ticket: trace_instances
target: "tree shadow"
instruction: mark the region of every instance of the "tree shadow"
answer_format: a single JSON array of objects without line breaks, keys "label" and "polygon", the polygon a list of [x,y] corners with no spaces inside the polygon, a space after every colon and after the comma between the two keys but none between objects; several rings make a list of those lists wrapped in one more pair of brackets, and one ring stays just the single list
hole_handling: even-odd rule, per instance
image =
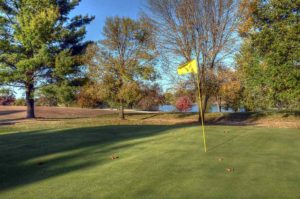
[{"label": "tree shadow", "polygon": [[197,113],[184,112],[181,112],[177,113],[170,113],[176,116],[178,118],[184,118],[193,116],[197,116],[199,114]]},{"label": "tree shadow", "polygon": [[27,118],[16,118],[14,119],[3,119],[1,120],[0,118],[0,126],[1,126],[4,125],[2,126],[9,125],[13,125],[22,121],[26,119]]},{"label": "tree shadow", "polygon": [[149,116],[141,118],[141,120],[144,120],[152,118],[158,116],[158,114],[154,114]]},{"label": "tree shadow", "polygon": [[4,111],[0,111],[0,116],[14,114],[22,112],[26,112],[23,110],[6,110]]},{"label": "tree shadow", "polygon": [[300,117],[300,111],[292,111],[288,112],[283,112],[284,116],[283,114],[283,117],[288,117],[292,116],[296,117]]},{"label": "tree shadow", "polygon": [[16,122],[4,121],[0,121],[0,126],[7,126],[16,124]]},{"label": "tree shadow", "polygon": [[213,151],[226,144],[231,142],[236,139],[244,135],[245,134],[240,134],[233,136],[218,144],[213,146],[209,147],[208,151]]},{"label": "tree shadow", "polygon": [[266,114],[262,112],[238,112],[236,113],[224,113],[218,117],[214,117],[208,118],[206,120],[207,123],[213,124],[217,124],[217,123],[221,124],[225,123],[227,124],[231,122],[233,123],[231,124],[237,123],[235,124],[242,123],[247,124],[244,122],[251,123],[252,123],[266,116]]},{"label": "tree shadow", "polygon": [[180,126],[156,125],[112,125],[106,126],[79,128],[60,130],[50,130],[52,129],[5,134],[0,135],[0,191],[10,189],[50,178],[95,165],[103,164],[107,164],[111,162],[110,155],[123,149],[132,146],[151,141],[154,136],[164,133],[166,129],[177,128]]}]

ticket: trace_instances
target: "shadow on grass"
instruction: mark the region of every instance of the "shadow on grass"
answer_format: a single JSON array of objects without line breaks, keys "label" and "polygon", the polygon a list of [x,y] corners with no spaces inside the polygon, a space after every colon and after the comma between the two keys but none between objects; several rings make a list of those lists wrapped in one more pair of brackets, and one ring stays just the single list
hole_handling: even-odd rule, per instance
[{"label": "shadow on grass", "polygon": [[158,114],[154,114],[149,116],[141,118],[141,120],[144,120],[152,118],[158,116]]},{"label": "shadow on grass", "polygon": [[[123,149],[128,147],[150,141],[151,137],[162,133],[166,130],[172,128],[177,128],[180,126],[150,125],[145,125],[141,126],[137,125],[112,125],[110,126],[91,127],[60,130],[49,130],[31,131],[19,133],[4,134],[0,135],[0,191],[14,188],[20,186],[44,180],[48,178],[65,174],[74,171],[86,168],[95,165],[110,163],[110,155]],[[140,140],[140,138],[146,138],[149,137],[149,139]]]},{"label": "shadow on grass", "polygon": [[25,118],[16,118],[14,119],[5,119],[1,120],[0,118],[0,126],[11,125],[13,125],[22,121],[23,120],[27,119]]},{"label": "shadow on grass", "polygon": [[247,122],[251,123],[256,121],[260,119],[261,118],[265,117],[266,115],[265,113],[251,112],[247,112],[243,113],[227,113],[219,114],[218,116],[214,117],[207,118],[206,121],[209,123],[218,123],[224,121],[241,122]]},{"label": "shadow on grass", "polygon": [[14,114],[22,112],[26,112],[23,110],[6,110],[4,111],[0,111],[0,116]]},{"label": "shadow on grass", "polygon": [[172,113],[175,115],[179,118],[184,118],[194,116],[198,116],[198,113]]},{"label": "shadow on grass", "polygon": [[282,117],[280,118],[289,117],[299,117],[300,115],[298,111],[294,111],[288,112],[290,111],[278,112],[267,111],[265,112],[247,112],[227,113],[216,113],[205,119],[208,124],[231,124],[227,122],[232,122],[232,124],[236,123],[237,124],[241,124],[245,125],[249,124],[254,123],[260,119],[270,116],[270,118],[275,117]]},{"label": "shadow on grass", "polygon": [[236,135],[227,139],[224,141],[216,145],[212,146],[211,145],[208,149],[209,153],[211,151],[213,151],[224,145],[229,143],[238,138],[242,136],[244,136],[244,134],[239,134],[237,135]]}]

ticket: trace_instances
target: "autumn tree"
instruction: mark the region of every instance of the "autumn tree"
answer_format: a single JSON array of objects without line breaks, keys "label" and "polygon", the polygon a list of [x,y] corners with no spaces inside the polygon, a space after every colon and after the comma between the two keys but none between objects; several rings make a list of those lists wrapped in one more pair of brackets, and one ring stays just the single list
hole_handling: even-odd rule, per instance
[{"label": "autumn tree", "polygon": [[153,28],[149,22],[145,19],[135,20],[129,18],[111,17],[106,20],[103,30],[104,39],[99,42],[97,46],[91,46],[87,54],[87,64],[89,65],[90,77],[98,86],[98,90],[100,90],[101,99],[107,102],[112,106],[116,106],[120,108],[120,118],[124,120],[124,107],[128,105],[139,98],[140,83],[149,80],[154,80],[156,76],[154,69],[156,54],[154,41]]},{"label": "autumn tree", "polygon": [[99,90],[99,86],[96,83],[96,82],[89,80],[86,84],[81,87],[77,93],[76,98],[76,104],[83,108],[94,108],[102,106],[105,104],[101,97],[101,90]]},{"label": "autumn tree", "polygon": [[[174,60],[178,61],[177,64],[172,64],[171,71],[175,71],[179,63],[187,62],[193,59],[197,59],[200,83],[201,97],[204,111],[203,118],[207,107],[208,101],[212,95],[211,94],[214,87],[216,76],[215,78],[216,65],[230,55],[234,50],[235,34],[238,23],[238,1],[230,0],[178,0],[174,1],[162,0],[148,0],[149,16],[155,25],[157,31],[159,48],[168,54]],[[188,80],[192,82],[196,91],[197,86],[196,75],[191,75]],[[201,117],[199,110],[199,122]]]},{"label": "autumn tree", "polygon": [[227,68],[219,68],[218,73],[218,91],[216,94],[216,98],[218,106],[219,112],[221,112],[221,106],[223,101],[225,108],[231,108],[235,111],[238,111],[242,103],[241,104],[242,93],[241,95],[242,90],[240,81],[238,76],[237,71]]},{"label": "autumn tree", "polygon": [[[191,101],[195,103],[197,102],[197,98],[195,94],[196,92],[197,94],[197,89],[195,89],[193,82],[187,81],[183,81],[174,85],[173,92],[174,90],[174,97],[175,99],[183,96],[187,96]],[[176,100],[173,101],[176,102]],[[175,106],[175,103],[174,104]]]},{"label": "autumn tree", "polygon": [[146,111],[157,110],[159,105],[163,103],[163,95],[161,89],[158,84],[153,84],[155,85],[146,86],[148,85],[141,85],[140,91],[141,95],[140,95],[141,97],[137,104],[137,107],[141,109]]},{"label": "autumn tree", "polygon": [[240,35],[240,36],[245,37],[249,34],[249,32],[253,31],[254,19],[253,14],[257,8],[259,0],[241,0],[239,6],[238,10],[239,10],[241,20],[238,26],[238,31]]},{"label": "autumn tree", "polygon": [[76,16],[72,18],[68,17],[69,13],[79,4],[80,0],[61,0],[57,1],[53,0],[2,0],[0,3],[0,82],[9,85],[25,88],[27,111],[27,118],[35,118],[34,108],[35,94],[36,89],[50,83],[54,83],[59,81],[77,78],[82,64],[81,57],[88,43],[83,41],[86,31],[84,27],[93,20],[93,17],[85,16]]},{"label": "autumn tree", "polygon": [[167,105],[171,105],[174,104],[175,98],[174,94],[172,92],[168,91],[164,93],[163,94],[163,104]]}]

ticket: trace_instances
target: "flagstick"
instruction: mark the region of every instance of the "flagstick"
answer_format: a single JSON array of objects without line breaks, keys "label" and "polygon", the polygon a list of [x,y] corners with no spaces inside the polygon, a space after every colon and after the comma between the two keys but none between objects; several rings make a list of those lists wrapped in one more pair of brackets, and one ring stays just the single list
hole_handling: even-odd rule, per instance
[{"label": "flagstick", "polygon": [[197,80],[198,94],[199,104],[198,102],[200,109],[201,116],[202,130],[203,137],[204,147],[204,151],[207,152],[206,141],[205,135],[204,124],[203,117],[202,104],[202,100],[200,92],[200,86],[199,75],[197,72]]},{"label": "flagstick", "polygon": [[205,137],[204,124],[203,118],[202,103],[201,95],[200,90],[200,82],[198,73],[199,69],[196,58],[195,60],[189,61],[189,62],[182,65],[178,67],[177,71],[179,75],[182,75],[188,73],[192,73],[197,74],[197,82],[199,103],[198,107],[199,105],[201,115],[202,129],[204,145],[204,151],[207,152],[206,141]]}]

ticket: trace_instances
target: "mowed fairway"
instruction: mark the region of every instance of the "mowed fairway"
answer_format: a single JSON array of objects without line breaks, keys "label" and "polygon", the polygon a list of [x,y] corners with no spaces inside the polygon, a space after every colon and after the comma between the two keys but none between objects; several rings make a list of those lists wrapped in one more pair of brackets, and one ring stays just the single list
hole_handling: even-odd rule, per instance
[{"label": "mowed fairway", "polygon": [[[204,154],[200,127],[193,125],[137,125],[131,124],[113,125],[94,124],[83,126],[75,119],[72,125],[48,128],[42,125],[27,127],[0,127],[0,198],[31,198],[109,198],[151,198],[155,199],[164,198],[262,198],[300,198],[300,134],[299,129],[275,129],[258,127],[208,126],[207,131],[208,152]],[[233,172],[226,171],[227,168],[234,168]],[[113,153],[118,159],[110,159]]]}]

